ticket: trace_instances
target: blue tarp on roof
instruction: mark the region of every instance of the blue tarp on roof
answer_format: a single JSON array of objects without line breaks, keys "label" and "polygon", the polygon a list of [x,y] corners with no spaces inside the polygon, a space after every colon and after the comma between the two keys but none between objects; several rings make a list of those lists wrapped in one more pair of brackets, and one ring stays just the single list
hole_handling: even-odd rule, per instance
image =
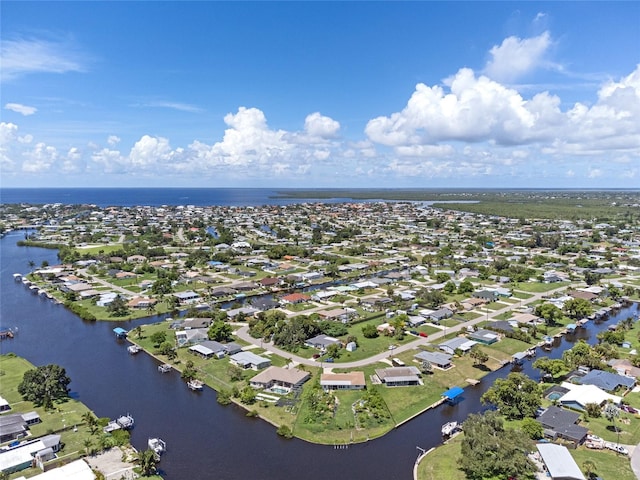
[{"label": "blue tarp on roof", "polygon": [[126,336],[126,335],[128,332],[124,329],[120,327],[117,327],[113,329],[113,332],[118,336]]},{"label": "blue tarp on roof", "polygon": [[442,394],[442,396],[449,399],[453,399],[457,397],[463,393],[464,392],[463,388],[459,387],[455,386],[457,387],[453,387]]}]

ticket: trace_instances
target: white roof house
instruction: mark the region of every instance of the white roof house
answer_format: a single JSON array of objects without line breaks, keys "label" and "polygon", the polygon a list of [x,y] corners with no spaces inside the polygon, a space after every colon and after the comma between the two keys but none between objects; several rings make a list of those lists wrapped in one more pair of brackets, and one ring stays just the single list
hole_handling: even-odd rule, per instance
[{"label": "white roof house", "polygon": [[608,393],[596,386],[592,385],[579,385],[566,382],[562,382],[561,386],[570,391],[558,399],[560,404],[571,407],[584,409],[587,404],[594,403],[600,405],[608,401],[610,401],[617,405],[619,405],[622,399],[621,397],[614,395]]},{"label": "white roof house", "polygon": [[536,445],[542,459],[552,480],[586,480],[579,467],[566,447],[550,443],[541,443]]},{"label": "white roof house", "polygon": [[[78,460],[35,476],[30,477],[31,480],[95,480],[95,475],[88,464],[83,460]],[[25,480],[25,477],[20,477],[16,480]]]}]

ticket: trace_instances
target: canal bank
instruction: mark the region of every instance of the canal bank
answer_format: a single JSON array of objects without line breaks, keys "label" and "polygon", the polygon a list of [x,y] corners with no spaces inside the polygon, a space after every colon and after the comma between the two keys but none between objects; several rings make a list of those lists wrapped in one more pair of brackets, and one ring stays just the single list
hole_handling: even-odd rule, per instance
[{"label": "canal bank", "polygon": [[[131,439],[133,446],[144,450],[149,437],[162,437],[170,447],[160,464],[165,479],[204,479],[208,478],[235,479],[257,478],[268,480],[286,477],[299,478],[302,471],[306,480],[324,480],[328,475],[336,478],[409,479],[418,453],[417,446],[426,450],[442,443],[440,426],[449,421],[463,421],[468,414],[484,410],[479,397],[497,378],[505,377],[513,367],[508,366],[488,374],[479,385],[466,387],[462,401],[455,405],[445,404],[422,414],[378,439],[344,449],[316,445],[295,439],[287,440],[277,436],[274,427],[258,419],[246,417],[245,410],[232,405],[225,407],[218,405],[213,390],[194,393],[187,389],[178,372],[158,373],[156,360],[148,356],[127,354],[127,343],[113,339],[112,322],[84,322],[61,306],[32,294],[12,278],[12,273],[27,270],[29,261],[39,265],[45,260],[51,264],[57,263],[56,252],[29,247],[17,247],[14,243],[24,235],[14,231],[0,240],[0,319],[3,327],[18,327],[18,332],[14,339],[0,342],[0,350],[4,353],[12,351],[37,365],[55,363],[65,367],[71,379],[72,394],[100,416],[112,418],[129,411],[137,420]],[[559,340],[557,348],[543,354],[555,358],[581,338],[594,344],[596,332],[639,311],[635,305],[619,311],[606,322],[592,322]],[[123,322],[122,327],[130,330],[151,320]],[[536,379],[540,373],[533,371],[529,360],[520,367]]]}]

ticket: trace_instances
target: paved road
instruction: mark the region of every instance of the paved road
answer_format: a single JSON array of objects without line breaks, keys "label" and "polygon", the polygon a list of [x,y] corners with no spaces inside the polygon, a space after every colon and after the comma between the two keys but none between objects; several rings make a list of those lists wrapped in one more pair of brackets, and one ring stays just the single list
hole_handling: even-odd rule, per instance
[{"label": "paved road", "polygon": [[638,444],[633,450],[631,454],[631,458],[630,463],[632,469],[637,479],[640,480],[640,444]]},{"label": "paved road", "polygon": [[[384,360],[399,353],[405,352],[416,348],[420,346],[429,344],[453,332],[457,332],[484,321],[494,318],[502,313],[512,310],[516,305],[510,304],[498,310],[490,311],[481,317],[460,324],[453,327],[448,327],[439,332],[433,333],[427,338],[419,337],[412,341],[402,345],[398,346],[392,351],[385,351],[373,356],[361,360],[349,362],[339,362],[332,364],[323,363],[322,365],[330,366],[334,368],[352,368],[361,367]],[[304,358],[281,349],[272,344],[263,341],[259,346],[284,358],[289,358],[294,362],[306,365],[319,367],[320,363],[313,359]],[[236,335],[243,340],[252,344],[257,345],[258,340],[250,336],[248,332],[248,326],[241,324],[234,324],[240,327],[236,332]],[[546,292],[534,293],[532,297],[526,300],[527,303],[535,301],[562,289],[567,288],[565,286]]]}]

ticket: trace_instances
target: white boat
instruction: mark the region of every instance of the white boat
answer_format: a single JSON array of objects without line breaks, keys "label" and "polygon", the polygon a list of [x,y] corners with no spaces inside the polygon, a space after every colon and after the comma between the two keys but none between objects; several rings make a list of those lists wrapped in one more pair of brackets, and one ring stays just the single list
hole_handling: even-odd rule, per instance
[{"label": "white boat", "polygon": [[131,346],[127,347],[128,353],[132,354],[137,354],[141,349],[142,348],[137,345],[129,345]]},{"label": "white boat", "polygon": [[148,438],[148,448],[153,451],[157,459],[166,451],[166,442],[159,438]]},{"label": "white boat", "polygon": [[162,373],[164,373],[169,372],[172,368],[172,366],[168,364],[163,364],[158,366],[158,371]]},{"label": "white boat", "polygon": [[203,388],[204,383],[202,381],[195,379],[193,379],[188,382],[187,381],[187,385],[191,390],[196,391],[201,391]]},{"label": "white boat", "polygon": [[453,421],[454,422],[449,422],[443,425],[441,429],[441,432],[443,436],[449,436],[456,430],[458,426],[457,422]]}]

